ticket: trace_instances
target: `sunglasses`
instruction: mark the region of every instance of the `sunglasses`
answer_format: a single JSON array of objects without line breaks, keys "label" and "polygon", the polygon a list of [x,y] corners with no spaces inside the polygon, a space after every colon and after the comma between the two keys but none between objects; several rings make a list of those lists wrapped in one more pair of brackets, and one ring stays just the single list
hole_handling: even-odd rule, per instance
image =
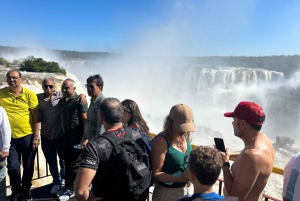
[{"label": "sunglasses", "polygon": [[52,85],[44,85],[42,86],[46,89],[49,87],[51,89],[55,86]]},{"label": "sunglasses", "polygon": [[94,89],[95,87],[95,86],[91,84],[87,85],[89,84],[85,84],[86,89],[87,88]]}]

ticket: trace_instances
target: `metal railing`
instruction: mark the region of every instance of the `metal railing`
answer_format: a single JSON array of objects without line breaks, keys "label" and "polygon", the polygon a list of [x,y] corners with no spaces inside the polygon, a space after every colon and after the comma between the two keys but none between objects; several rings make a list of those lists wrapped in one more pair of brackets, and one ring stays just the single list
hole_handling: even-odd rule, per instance
[{"label": "metal railing", "polygon": [[36,180],[41,179],[47,177],[52,175],[49,173],[47,161],[45,159],[46,174],[45,176],[41,176],[40,171],[40,164],[39,153],[39,149],[38,147],[36,156],[37,164],[37,177],[32,179],[32,180]]}]

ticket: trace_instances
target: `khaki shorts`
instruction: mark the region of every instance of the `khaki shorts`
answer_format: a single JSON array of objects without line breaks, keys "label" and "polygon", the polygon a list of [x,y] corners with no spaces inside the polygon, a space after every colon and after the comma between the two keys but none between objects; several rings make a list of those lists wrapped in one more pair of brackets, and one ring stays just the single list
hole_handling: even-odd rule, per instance
[{"label": "khaki shorts", "polygon": [[182,198],[186,195],[191,195],[194,193],[194,189],[193,184],[182,186],[184,187],[172,188],[168,188],[164,186],[163,186],[159,183],[158,182],[155,186],[153,193],[152,200],[153,201],[177,201],[177,200]]}]

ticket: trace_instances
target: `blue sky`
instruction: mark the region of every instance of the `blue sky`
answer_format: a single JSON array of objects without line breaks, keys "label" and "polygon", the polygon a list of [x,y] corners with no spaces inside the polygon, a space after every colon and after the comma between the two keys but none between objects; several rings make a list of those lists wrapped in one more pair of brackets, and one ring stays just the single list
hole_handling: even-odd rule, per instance
[{"label": "blue sky", "polygon": [[0,0],[0,45],[24,47],[41,47],[51,49],[86,51],[99,51],[122,52],[131,51],[162,54],[166,51],[176,55],[192,56],[222,55],[227,56],[244,55],[248,56],[269,55],[289,55],[300,54],[300,1],[287,0],[225,0],[187,0],[183,1],[169,0],[138,0],[134,1],[124,0],[97,0],[93,1],[65,0],[50,0],[46,1],[28,0]]}]

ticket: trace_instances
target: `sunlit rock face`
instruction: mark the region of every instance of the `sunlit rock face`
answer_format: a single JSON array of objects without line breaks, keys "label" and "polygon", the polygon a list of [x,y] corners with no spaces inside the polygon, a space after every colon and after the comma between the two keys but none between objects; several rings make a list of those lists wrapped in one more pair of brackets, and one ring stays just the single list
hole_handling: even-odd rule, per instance
[{"label": "sunlit rock face", "polygon": [[[76,92],[79,94],[83,93],[84,94],[86,93],[85,89],[84,91],[80,82],[75,75],[71,74],[68,71],[66,75],[55,73],[41,73],[29,72],[21,71],[22,79],[22,84],[23,86],[32,90],[36,93],[41,93],[43,92],[42,87],[42,80],[46,77],[51,77],[55,79],[56,83],[55,91],[56,90],[61,90],[61,86],[64,80],[68,78],[72,79],[75,81],[76,87]],[[9,69],[10,71],[10,68],[2,67],[0,65],[0,88],[7,86],[6,78],[6,74]]]},{"label": "sunlit rock face", "polygon": [[[25,72],[21,71],[22,79],[22,86],[23,86],[32,90],[36,93],[41,93],[43,92],[42,87],[42,80],[46,77],[51,77],[55,79],[56,83],[56,90],[60,90],[61,88],[62,83],[65,79],[70,78],[74,80],[76,84],[76,92],[79,94],[83,93],[84,95],[87,91],[84,91],[80,82],[74,74],[68,73],[65,75],[54,73],[43,73]],[[35,170],[33,178],[34,179],[38,177],[38,173],[39,170],[39,173],[40,177],[42,177],[46,176],[46,162],[43,153],[41,149],[41,146],[39,146],[39,163],[40,169],[38,170],[38,169],[37,164],[37,160],[35,160]],[[0,88],[7,86],[6,78],[6,74],[9,69],[10,71],[10,69],[3,66],[0,66]],[[42,179],[34,180],[32,183],[32,187],[36,187],[44,185],[52,182],[52,178],[51,176]],[[7,176],[7,181],[6,179],[7,186],[9,186],[9,182],[8,175]],[[48,169],[48,173],[50,176],[49,168]]]}]

